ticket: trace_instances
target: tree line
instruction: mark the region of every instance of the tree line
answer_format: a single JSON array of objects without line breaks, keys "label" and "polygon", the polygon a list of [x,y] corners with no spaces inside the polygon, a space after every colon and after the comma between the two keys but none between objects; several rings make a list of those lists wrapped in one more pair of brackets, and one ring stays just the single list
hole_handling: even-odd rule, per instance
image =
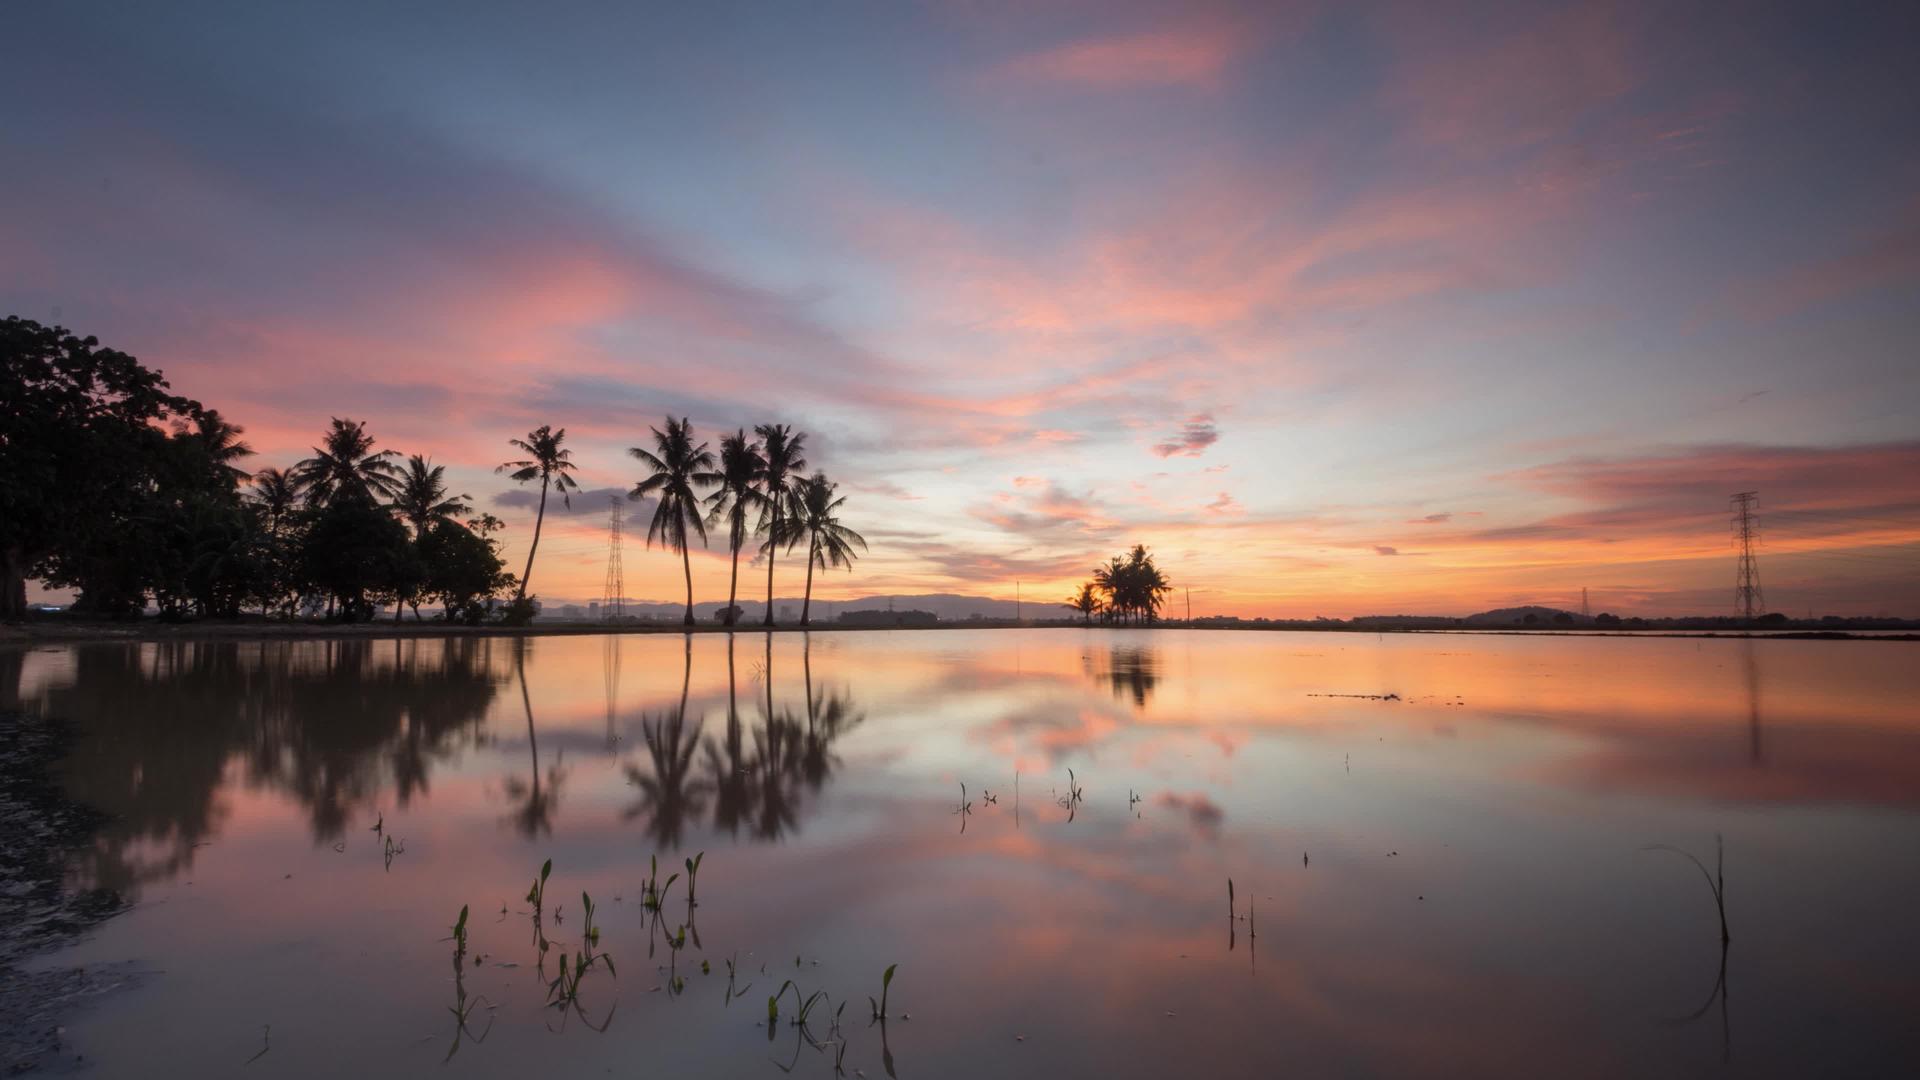
[{"label": "tree line", "polygon": [[[446,621],[526,623],[537,608],[529,587],[550,492],[567,502],[578,487],[565,431],[544,425],[509,443],[520,456],[496,470],[540,490],[525,568],[516,577],[500,557],[502,521],[448,490],[444,466],[378,446],[362,422],[335,417],[311,456],[288,468],[247,469],[240,463],[253,454],[240,427],[198,402],[172,392],[164,377],[124,353],[29,320],[9,316],[0,327],[0,618],[24,615],[28,578],[76,591],[74,610],[101,616],[135,615],[151,602],[165,618],[316,614],[347,621],[372,619],[378,604],[393,604],[395,616],[437,602]],[[813,570],[850,566],[866,541],[839,519],[846,501],[825,473],[806,473],[805,434],[777,423],[722,436],[718,458],[685,419],[670,418],[631,454],[645,469],[628,498],[655,502],[646,537],[681,555],[686,583],[686,626],[694,624],[690,548],[695,538],[705,547],[709,529],[724,528],[733,561],[726,624],[738,622],[738,554],[751,542],[767,560],[767,625],[772,625],[774,556],[805,545],[807,580],[801,623],[809,622]]]},{"label": "tree line", "polygon": [[1127,554],[1114,556],[1107,564],[1095,568],[1090,579],[1083,583],[1063,605],[1080,613],[1088,626],[1096,616],[1106,623],[1153,623],[1172,586],[1144,545],[1135,545]]}]

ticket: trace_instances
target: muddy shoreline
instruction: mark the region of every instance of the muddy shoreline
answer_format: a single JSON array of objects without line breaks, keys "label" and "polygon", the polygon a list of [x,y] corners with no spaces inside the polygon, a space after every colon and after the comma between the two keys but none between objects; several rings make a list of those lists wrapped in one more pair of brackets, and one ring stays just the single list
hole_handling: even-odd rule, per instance
[{"label": "muddy shoreline", "polygon": [[91,843],[102,816],[67,799],[53,778],[52,767],[65,755],[73,734],[65,724],[13,709],[0,709],[0,835],[6,838],[0,846],[0,1070],[11,1076],[46,1066],[81,1063],[64,1055],[61,1020],[84,1002],[129,984],[134,976],[121,966],[42,967],[35,961],[75,941],[126,906],[119,895],[99,890],[77,891],[68,888],[65,876],[67,855]]}]

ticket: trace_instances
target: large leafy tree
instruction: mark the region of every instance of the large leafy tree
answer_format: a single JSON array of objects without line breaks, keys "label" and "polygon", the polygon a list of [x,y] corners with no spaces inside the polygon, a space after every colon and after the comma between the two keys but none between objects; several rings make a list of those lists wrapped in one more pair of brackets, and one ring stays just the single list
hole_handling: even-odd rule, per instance
[{"label": "large leafy tree", "polygon": [[628,452],[650,470],[650,474],[637,483],[628,496],[637,501],[653,495],[658,501],[648,529],[648,546],[658,542],[682,555],[686,586],[685,626],[694,626],[690,560],[690,534],[697,535],[704,547],[707,533],[699,508],[699,496],[696,490],[720,483],[723,477],[713,471],[716,459],[705,443],[696,444],[689,419],[666,418],[666,430],[651,429],[655,449],[632,447]]},{"label": "large leafy tree", "polygon": [[797,515],[792,526],[795,537],[804,536],[808,543],[808,568],[802,612],[801,626],[809,625],[811,585],[815,566],[825,570],[835,567],[851,568],[855,558],[854,547],[866,551],[866,542],[859,533],[841,523],[839,514],[847,499],[837,494],[837,485],[817,470],[798,485],[796,507]]},{"label": "large leafy tree", "polygon": [[371,503],[381,499],[390,499],[398,492],[401,481],[400,468],[394,461],[399,452],[392,450],[374,450],[375,440],[367,434],[363,423],[335,417],[331,419],[331,425],[320,446],[313,449],[313,456],[298,463],[295,468],[311,505],[324,508],[337,500],[351,500]]},{"label": "large leafy tree", "polygon": [[30,575],[81,588],[81,604],[100,610],[124,610],[137,604],[144,584],[126,559],[140,550],[130,523],[147,515],[149,498],[159,482],[166,434],[161,423],[198,416],[199,404],[172,393],[161,373],[144,367],[134,357],[57,328],[10,316],[0,326],[0,617],[17,617],[25,612],[25,582]]},{"label": "large leafy tree", "polygon": [[560,491],[565,506],[570,509],[570,491],[579,489],[570,473],[574,466],[570,451],[564,448],[565,428],[554,430],[547,424],[530,431],[525,439],[511,439],[509,444],[527,455],[522,459],[504,463],[495,470],[511,474],[510,478],[520,483],[538,480],[541,486],[534,532],[530,544],[525,568],[519,582],[516,597],[518,602],[524,603],[535,555],[539,544],[549,488]]},{"label": "large leafy tree", "polygon": [[709,514],[706,524],[710,528],[726,523],[732,563],[728,604],[723,614],[725,624],[732,627],[738,619],[737,593],[739,553],[749,537],[749,517],[767,500],[762,488],[766,473],[766,461],[758,442],[749,440],[744,428],[722,438],[718,487],[706,499]]},{"label": "large leafy tree", "polygon": [[503,526],[490,514],[464,524],[444,520],[434,523],[417,543],[425,573],[422,597],[441,602],[446,620],[474,625],[484,620],[489,600],[514,588],[514,579],[499,554],[499,542],[491,536]]},{"label": "large leafy tree", "polygon": [[791,547],[794,535],[788,524],[795,515],[797,483],[807,466],[804,454],[806,436],[804,432],[795,432],[786,424],[757,425],[755,430],[762,443],[765,466],[762,488],[764,494],[757,530],[765,539],[761,549],[767,560],[767,591],[764,624],[769,627],[774,625],[774,557],[781,546]]}]

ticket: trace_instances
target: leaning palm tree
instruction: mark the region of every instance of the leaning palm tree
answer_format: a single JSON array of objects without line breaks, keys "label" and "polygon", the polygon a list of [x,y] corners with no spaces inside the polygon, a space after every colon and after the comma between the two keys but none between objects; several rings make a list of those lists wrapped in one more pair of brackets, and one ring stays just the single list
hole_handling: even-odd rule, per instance
[{"label": "leaning palm tree", "polygon": [[313,449],[314,456],[297,463],[295,470],[306,490],[308,501],[315,506],[326,506],[338,499],[373,500],[377,497],[392,497],[399,485],[399,470],[391,459],[398,455],[394,450],[374,451],[374,439],[367,434],[363,423],[335,417],[322,445]]},{"label": "leaning palm tree", "polygon": [[657,539],[670,550],[682,553],[686,584],[685,627],[694,626],[688,529],[698,534],[703,547],[706,542],[705,524],[699,512],[699,497],[695,489],[708,487],[723,481],[721,475],[712,471],[716,459],[705,443],[695,444],[690,420],[666,418],[666,432],[651,428],[656,450],[632,447],[628,452],[651,470],[651,474],[635,485],[628,498],[637,501],[654,494],[657,498],[656,510],[649,524],[647,541],[650,548]]},{"label": "leaning palm tree", "polygon": [[444,476],[446,467],[432,465],[428,459],[416,454],[409,458],[399,492],[394,501],[394,508],[401,518],[413,526],[416,540],[424,537],[429,529],[444,523],[457,523],[457,519],[473,511],[466,494],[448,497]]},{"label": "leaning palm tree", "polygon": [[705,500],[710,511],[705,525],[712,528],[726,521],[732,561],[728,606],[723,614],[725,624],[731,628],[737,621],[739,610],[737,604],[738,558],[749,532],[748,515],[767,500],[760,486],[765,477],[767,465],[759,443],[749,441],[743,428],[734,434],[722,437],[718,488]]},{"label": "leaning palm tree", "polygon": [[756,426],[756,433],[761,437],[766,465],[762,489],[766,497],[762,504],[757,531],[768,538],[761,548],[767,558],[767,593],[764,625],[774,626],[773,586],[774,556],[781,543],[791,546],[787,525],[788,519],[794,516],[796,483],[807,466],[803,453],[806,436],[804,432],[795,433],[785,424],[766,424]]},{"label": "leaning palm tree", "polygon": [[527,459],[505,462],[496,469],[496,473],[510,472],[510,478],[521,483],[536,479],[540,481],[540,494],[535,526],[525,570],[521,576],[517,592],[517,601],[524,601],[535,555],[539,542],[549,486],[561,492],[564,506],[570,509],[570,490],[578,490],[578,484],[569,474],[574,467],[568,450],[562,448],[566,429],[554,430],[548,425],[543,425],[530,432],[525,440],[510,439],[509,444],[527,454]]},{"label": "leaning palm tree", "polygon": [[803,627],[809,624],[811,583],[815,565],[824,570],[834,567],[850,568],[855,557],[853,550],[855,544],[864,552],[867,544],[860,534],[840,523],[838,515],[847,498],[836,494],[837,485],[817,471],[800,483],[796,508],[798,515],[792,526],[794,537],[804,535],[808,541],[808,567],[801,622]]}]

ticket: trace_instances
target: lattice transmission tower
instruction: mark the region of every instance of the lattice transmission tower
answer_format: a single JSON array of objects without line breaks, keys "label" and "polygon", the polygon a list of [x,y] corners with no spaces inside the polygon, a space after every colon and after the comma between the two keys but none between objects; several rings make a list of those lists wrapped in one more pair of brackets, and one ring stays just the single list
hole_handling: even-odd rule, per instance
[{"label": "lattice transmission tower", "polygon": [[1736,573],[1735,606],[1744,619],[1750,621],[1765,613],[1765,604],[1757,567],[1756,549],[1759,539],[1759,525],[1757,515],[1757,491],[1748,491],[1733,494],[1730,499],[1732,535],[1739,552]]},{"label": "lattice transmission tower", "polygon": [[618,494],[610,495],[608,562],[601,606],[602,616],[606,621],[618,621],[623,615],[624,578],[622,556],[622,501]]}]

